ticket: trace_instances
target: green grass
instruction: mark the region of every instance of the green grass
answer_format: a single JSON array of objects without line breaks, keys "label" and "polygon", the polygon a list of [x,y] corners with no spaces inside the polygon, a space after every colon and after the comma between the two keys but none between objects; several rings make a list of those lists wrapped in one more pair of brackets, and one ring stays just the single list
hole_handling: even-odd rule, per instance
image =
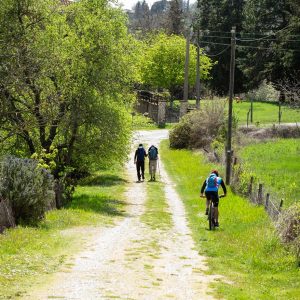
[{"label": "green grass", "polygon": [[[260,124],[258,125],[269,124],[274,124],[278,123],[278,105],[273,103],[263,102],[253,102],[253,124],[255,125]],[[247,113],[250,108],[250,101],[245,101],[238,103],[235,101],[233,101],[233,110],[234,114],[237,118],[240,126],[247,123]],[[291,123],[300,122],[300,109],[293,109],[282,105],[282,116],[281,123]],[[206,100],[201,100],[200,105],[204,105],[212,101],[226,101],[225,97],[224,99]],[[189,100],[189,105],[195,105],[195,100]],[[175,104],[180,107],[180,101],[176,99]],[[249,123],[250,125],[250,118]]]},{"label": "green grass", "polygon": [[279,140],[265,142],[244,147],[240,153],[243,163],[247,164],[247,169],[259,179],[260,183],[264,184],[266,190],[270,191],[272,197],[272,192],[279,196],[278,197],[283,198],[285,205],[289,205],[296,201],[300,201],[300,187],[297,179],[300,178],[300,139],[281,139]]},{"label": "green grass", "polygon": [[67,259],[79,250],[84,238],[84,231],[81,231],[81,227],[92,226],[98,226],[106,224],[112,224],[114,220],[123,216],[125,204],[123,197],[126,181],[123,176],[119,177],[116,172],[112,173],[105,172],[91,177],[84,182],[84,184],[76,188],[74,199],[66,208],[59,210],[54,210],[47,213],[44,221],[37,227],[24,227],[20,226],[15,229],[6,230],[4,234],[0,236],[0,299],[14,299],[22,294],[31,286],[40,282],[44,281],[47,275],[59,270]]},{"label": "green grass", "polygon": [[168,207],[165,198],[164,183],[156,181],[157,182],[147,182],[147,199],[145,205],[146,211],[142,216],[140,220],[149,226],[153,229],[161,229],[165,230],[170,229],[172,222],[170,213],[167,211]]},{"label": "green grass", "polygon": [[[260,124],[269,124],[278,123],[278,105],[273,103],[253,102],[253,124],[259,123]],[[247,113],[250,108],[250,102],[246,101],[240,103],[236,103],[235,100],[233,104],[233,109],[234,113],[237,117],[240,125],[246,124],[247,120]],[[282,107],[282,116],[281,123],[291,123],[300,122],[300,110],[293,109],[283,106]]]},{"label": "green grass", "polygon": [[252,206],[248,201],[229,192],[227,197],[220,200],[220,221],[221,227],[215,231],[209,231],[206,217],[204,216],[205,200],[199,198],[200,188],[209,171],[216,166],[206,163],[202,154],[184,150],[170,150],[166,141],[160,147],[161,158],[164,162],[168,172],[176,183],[176,187],[185,205],[189,222],[198,251],[208,257],[209,273],[224,275],[231,283],[220,280],[213,284],[216,296],[228,299],[299,299],[300,289],[300,270],[296,266],[294,255],[286,250],[279,241],[271,222],[261,207]]},{"label": "green grass", "polygon": [[[150,130],[161,129],[153,120],[148,117],[144,116],[141,114],[136,114],[136,115],[132,117],[132,129],[135,130]],[[169,129],[171,128],[175,125],[171,123],[166,123],[166,125],[162,128]]]}]

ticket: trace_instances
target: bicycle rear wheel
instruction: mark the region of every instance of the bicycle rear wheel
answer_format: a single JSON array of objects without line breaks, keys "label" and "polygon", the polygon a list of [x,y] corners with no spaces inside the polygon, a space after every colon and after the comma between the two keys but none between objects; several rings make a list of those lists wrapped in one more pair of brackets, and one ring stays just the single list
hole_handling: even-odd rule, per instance
[{"label": "bicycle rear wheel", "polygon": [[215,226],[214,217],[214,208],[212,203],[211,202],[209,209],[208,217],[209,223],[209,230],[214,230]]}]

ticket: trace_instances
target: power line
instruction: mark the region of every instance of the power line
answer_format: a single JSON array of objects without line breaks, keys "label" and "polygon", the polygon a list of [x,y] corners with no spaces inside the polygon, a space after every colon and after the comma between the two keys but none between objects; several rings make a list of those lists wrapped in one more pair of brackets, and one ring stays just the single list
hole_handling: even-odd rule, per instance
[{"label": "power line", "polygon": [[[246,42],[259,41],[258,39],[249,39],[237,38],[238,41]],[[283,40],[283,42],[300,42],[300,40]],[[264,41],[280,41],[277,39],[267,39]]]},{"label": "power line", "polygon": [[[275,50],[274,48],[266,47],[253,46],[243,45],[236,45],[237,47],[248,48],[263,50],[270,50],[274,51]],[[216,45],[230,46],[230,44],[221,43],[206,41],[201,41],[201,43]],[[300,52],[300,50],[288,48],[279,48],[276,50],[280,51],[282,50],[287,51],[291,51]]]},{"label": "power line", "polygon": [[[243,45],[237,45],[237,47],[248,48],[250,48],[262,50],[275,50],[275,49],[274,48],[262,47],[256,46],[258,47],[253,46]],[[286,51],[291,51],[300,52],[300,50],[288,48],[281,48],[281,47],[277,49],[276,50],[281,51],[283,50]]]},{"label": "power line", "polygon": [[230,44],[221,43],[206,41],[201,41],[201,43],[210,44],[219,45],[230,46]]},{"label": "power line", "polygon": [[219,56],[224,53],[224,52],[230,48],[230,45],[227,46],[227,47],[220,52],[216,54],[208,55],[210,54],[204,54],[209,57],[214,57]]},{"label": "power line", "polygon": [[[202,38],[213,38],[226,39],[230,39],[230,37],[228,36],[224,36],[208,35],[203,35]],[[263,39],[256,39],[240,38],[236,38],[236,40],[241,41],[250,42],[255,41],[259,41]],[[287,39],[289,40],[284,40],[284,42],[300,42],[300,40],[295,40]],[[265,40],[266,41],[280,41],[277,39],[267,39],[267,36]]]}]

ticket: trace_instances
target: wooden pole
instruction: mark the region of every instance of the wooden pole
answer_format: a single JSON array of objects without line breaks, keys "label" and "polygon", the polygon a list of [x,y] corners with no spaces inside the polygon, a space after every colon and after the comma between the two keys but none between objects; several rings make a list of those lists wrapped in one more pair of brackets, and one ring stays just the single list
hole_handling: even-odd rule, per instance
[{"label": "wooden pole", "polygon": [[228,129],[227,144],[226,151],[227,149],[226,158],[226,184],[230,185],[231,170],[232,148],[232,108],[233,104],[234,86],[235,61],[236,36],[236,28],[232,26],[231,35],[232,33],[231,42],[231,54],[230,71],[230,75],[229,96],[229,102],[228,123]]},{"label": "wooden pole", "polygon": [[200,30],[199,26],[200,26],[198,23],[197,28],[197,57],[196,74],[196,108],[199,109],[200,109]]},{"label": "wooden pole", "polygon": [[180,117],[181,117],[187,113],[188,99],[188,95],[189,83],[188,79],[189,73],[189,59],[190,39],[190,29],[189,10],[189,0],[188,0],[187,4],[186,13],[186,53],[185,60],[184,79],[184,91],[183,100],[181,103],[180,113]]}]

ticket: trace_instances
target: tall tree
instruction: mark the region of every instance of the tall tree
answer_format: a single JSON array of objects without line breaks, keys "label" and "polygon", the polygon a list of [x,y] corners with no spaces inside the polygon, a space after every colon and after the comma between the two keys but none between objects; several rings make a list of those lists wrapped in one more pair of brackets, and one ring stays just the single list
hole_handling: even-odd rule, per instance
[{"label": "tall tree", "polygon": [[[178,88],[182,89],[184,78],[185,51],[186,45],[185,39],[182,36],[159,34],[146,49],[141,71],[143,83],[148,85],[156,89],[168,89],[171,95],[173,101]],[[192,44],[190,52],[189,82],[194,83],[196,75],[196,48]],[[211,60],[203,54],[200,61],[202,61],[201,68],[201,78],[205,80],[209,78],[212,65]]]},{"label": "tall tree", "polygon": [[[212,74],[212,78],[210,84],[211,89],[220,94],[227,94],[229,86],[230,52],[231,51],[224,51],[230,43],[230,32],[233,26],[236,26],[236,31],[241,31],[242,28],[244,0],[229,1],[221,0],[223,1],[215,0],[202,0],[200,3],[201,30],[203,30],[204,34],[201,39],[202,46],[206,47],[208,55],[212,55],[218,63],[213,67]],[[238,65],[237,67],[236,72],[236,77],[235,92],[239,92],[243,91],[243,74]]]},{"label": "tall tree", "polygon": [[183,13],[183,4],[182,0],[171,0],[170,2],[170,6],[168,11],[167,22],[168,33],[171,34],[176,34],[178,35],[183,34],[183,22],[184,18]]},{"label": "tall tree", "polygon": [[29,156],[35,153],[56,153],[53,173],[57,179],[70,168],[87,169],[124,158],[124,146],[128,140],[129,131],[125,109],[126,102],[129,103],[127,86],[132,83],[135,72],[134,41],[127,33],[126,18],[121,10],[113,8],[104,0],[84,0],[65,7],[60,6],[59,1],[3,0],[0,9],[0,95],[1,101],[0,124],[0,139],[2,152],[14,152],[19,155]]},{"label": "tall tree", "polygon": [[[245,7],[245,20],[244,28],[249,32],[256,33],[250,37],[251,45],[256,49],[247,49],[247,54],[241,62],[243,64],[249,88],[255,87],[265,80],[272,82],[282,93],[282,101],[288,93],[288,86],[292,85],[296,86],[300,83],[298,78],[300,67],[300,54],[299,50],[300,44],[300,25],[299,2],[292,0],[288,1],[282,0],[274,2],[263,0],[258,1],[248,1]],[[249,39],[249,34],[244,36]],[[243,42],[248,45],[249,47],[249,43]]]}]

